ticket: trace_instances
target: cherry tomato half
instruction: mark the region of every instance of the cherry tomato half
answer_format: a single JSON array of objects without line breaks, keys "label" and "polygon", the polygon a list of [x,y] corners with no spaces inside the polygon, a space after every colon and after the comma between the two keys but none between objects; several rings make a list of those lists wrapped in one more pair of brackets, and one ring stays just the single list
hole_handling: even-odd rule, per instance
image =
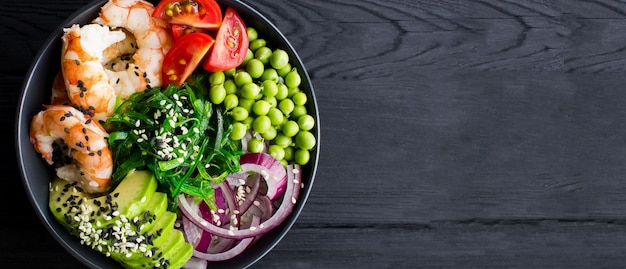
[{"label": "cherry tomato half", "polygon": [[198,66],[212,46],[216,42],[210,35],[202,33],[190,33],[180,37],[172,46],[163,59],[162,68],[162,74],[163,84],[166,85],[171,84],[180,87]]},{"label": "cherry tomato half", "polygon": [[175,40],[178,40],[181,36],[194,32],[207,33],[210,31],[207,29],[203,28],[199,28],[187,25],[177,24],[171,24],[171,28],[172,34]]},{"label": "cherry tomato half", "polygon": [[163,0],[158,3],[151,16],[162,19],[172,24],[178,24],[187,25],[200,28],[206,28],[211,29],[219,27],[222,21],[222,15],[221,10],[218,4],[215,0]]},{"label": "cherry tomato half", "polygon": [[204,62],[203,67],[206,70],[212,72],[226,70],[236,67],[242,63],[248,49],[249,42],[246,27],[242,19],[232,8],[228,7],[225,11],[223,21],[215,37],[215,44],[209,55],[208,59]]}]

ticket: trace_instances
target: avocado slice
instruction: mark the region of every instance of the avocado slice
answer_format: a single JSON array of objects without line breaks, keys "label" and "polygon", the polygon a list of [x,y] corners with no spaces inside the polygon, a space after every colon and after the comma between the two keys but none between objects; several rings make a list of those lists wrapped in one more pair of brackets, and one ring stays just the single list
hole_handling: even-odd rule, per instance
[{"label": "avocado slice", "polygon": [[118,185],[113,191],[95,197],[91,194],[86,193],[74,182],[69,182],[59,178],[54,178],[51,183],[50,187],[49,206],[53,214],[57,220],[70,229],[79,228],[79,226],[85,222],[90,222],[93,229],[100,229],[112,224],[122,215],[129,219],[133,219],[143,212],[156,191],[157,186],[157,182],[152,173],[148,171],[133,171],[128,174]]},{"label": "avocado slice", "polygon": [[167,194],[156,191],[157,182],[152,172],[136,170],[128,174],[113,191],[97,196],[83,192],[78,185],[58,178],[53,179],[50,184],[49,201],[49,207],[54,217],[74,235],[80,238],[82,244],[88,245],[117,261],[126,268],[144,268],[148,265],[165,264],[175,265],[166,268],[180,268],[191,256],[192,252],[191,245],[185,241],[182,231],[173,228],[178,215],[167,210],[168,204]]},{"label": "avocado slice", "polygon": [[[147,231],[141,233],[145,238],[145,242],[149,245],[148,249],[151,253],[160,252],[167,240],[172,230],[174,230],[174,225],[177,217],[175,213],[168,211],[166,211],[154,221],[152,227]],[[126,268],[139,268],[146,264],[154,262],[153,255],[147,255],[141,252],[135,252],[131,256],[117,255],[112,255],[114,259],[118,259],[121,263],[126,264]]]}]

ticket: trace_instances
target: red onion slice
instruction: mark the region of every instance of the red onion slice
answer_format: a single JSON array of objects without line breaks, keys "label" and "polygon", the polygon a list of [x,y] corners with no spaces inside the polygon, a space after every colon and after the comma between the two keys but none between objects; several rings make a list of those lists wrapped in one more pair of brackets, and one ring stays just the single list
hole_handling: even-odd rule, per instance
[{"label": "red onion slice", "polygon": [[197,258],[192,256],[182,267],[184,269],[206,269],[208,264],[207,261],[208,260]]},{"label": "red onion slice", "polygon": [[205,220],[198,214],[194,212],[192,207],[185,198],[185,195],[180,195],[178,198],[180,211],[187,216],[194,224],[206,231],[218,236],[228,238],[241,239],[255,237],[265,233],[281,224],[284,219],[290,214],[297,200],[301,187],[301,181],[300,166],[296,165],[291,165],[286,169],[287,179],[286,189],[280,206],[273,216],[259,225],[254,225],[247,229],[226,229],[215,225]]},{"label": "red onion slice", "polygon": [[[202,259],[209,261],[221,261],[230,259],[238,255],[248,248],[251,244],[255,238],[254,237],[250,237],[242,240],[235,246],[226,251],[219,253],[206,253],[195,250],[193,252],[193,256]],[[258,225],[260,222],[260,217],[255,216],[252,221],[252,225]]]},{"label": "red onion slice", "polygon": [[284,192],[286,183],[286,171],[282,164],[272,156],[266,153],[245,153],[240,158],[240,165],[243,172],[253,172],[261,175],[266,182],[267,186],[267,191],[266,195],[272,200],[279,198]]}]

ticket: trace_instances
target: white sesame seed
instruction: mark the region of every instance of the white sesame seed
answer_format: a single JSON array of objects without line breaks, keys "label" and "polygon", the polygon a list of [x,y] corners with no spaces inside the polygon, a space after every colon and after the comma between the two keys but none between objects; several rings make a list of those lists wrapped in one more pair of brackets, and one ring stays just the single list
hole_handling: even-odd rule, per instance
[{"label": "white sesame seed", "polygon": [[293,170],[292,168],[292,172],[295,174],[299,174],[300,170],[294,168]]},{"label": "white sesame seed", "polygon": [[89,182],[89,186],[94,187],[98,187],[98,183],[92,180]]},{"label": "white sesame seed", "polygon": [[260,202],[257,200],[256,200],[252,203],[256,206],[260,206]]},{"label": "white sesame seed", "polygon": [[234,235],[234,232],[231,230],[230,231],[229,229],[228,234],[232,236]]},{"label": "white sesame seed", "polygon": [[162,106],[166,104],[166,100],[162,100],[158,103]]},{"label": "white sesame seed", "polygon": [[251,226],[249,229],[252,231],[255,231],[257,228],[255,226]]},{"label": "white sesame seed", "polygon": [[294,204],[296,204],[296,200],[295,197],[292,197],[291,202]]}]

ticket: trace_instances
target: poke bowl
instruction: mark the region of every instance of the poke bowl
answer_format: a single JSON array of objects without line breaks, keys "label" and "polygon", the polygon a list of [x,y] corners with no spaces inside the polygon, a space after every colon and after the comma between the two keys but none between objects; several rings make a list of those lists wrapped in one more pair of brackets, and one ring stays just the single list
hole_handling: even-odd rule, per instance
[{"label": "poke bowl", "polygon": [[[147,86],[139,94],[170,92],[178,101],[177,91],[191,91],[191,84],[203,88],[187,96],[206,102],[204,106],[192,106],[197,109],[206,108],[207,121],[193,119],[188,122],[205,122],[204,127],[196,139],[203,147],[193,147],[186,156],[191,160],[219,159],[215,155],[226,155],[234,164],[230,166],[211,163],[188,164],[182,174],[153,171],[173,158],[151,161],[121,162],[122,156],[126,158],[159,154],[147,153],[155,144],[140,145],[140,138],[124,146],[116,144],[133,134],[141,136],[139,120],[126,122],[132,105],[126,103],[143,104],[150,98],[135,99],[135,94],[115,99],[114,113],[98,119],[95,112],[83,109],[66,96],[63,106],[77,108],[72,116],[67,110],[60,121],[42,120],[44,126],[50,125],[69,134],[65,119],[77,114],[84,133],[86,124],[97,122],[102,133],[100,138],[111,157],[109,184],[81,196],[83,201],[99,205],[118,196],[128,177],[146,172],[145,186],[151,185],[150,198],[161,192],[168,211],[175,214],[169,228],[180,232],[184,242],[161,245],[184,252],[175,267],[198,268],[246,268],[260,260],[280,242],[297,220],[312,189],[319,157],[320,136],[318,108],[311,80],[302,61],[288,40],[268,18],[242,1],[217,0],[221,16],[234,12],[245,25],[247,56],[233,67],[212,69],[202,67],[208,61],[218,42],[219,25],[205,33],[213,37],[212,43],[203,50],[203,56],[194,58],[198,65],[191,71],[187,70],[178,84],[173,82],[176,77],[161,70],[164,80],[169,77],[169,82],[155,87]],[[65,59],[67,46],[62,38],[72,27],[90,24],[98,17],[104,5],[117,0],[98,0],[91,2],[73,14],[56,28],[36,55],[24,80],[16,114],[16,151],[22,182],[35,213],[54,239],[75,258],[90,268],[113,268],[154,266],[150,257],[158,254],[159,246],[145,252],[146,246],[137,243],[133,249],[120,253],[102,251],[102,247],[137,238],[157,224],[136,225],[137,233],[127,238],[106,241],[99,249],[96,242],[85,238],[84,224],[95,230],[106,230],[100,220],[89,217],[79,228],[75,225],[80,215],[67,215],[68,188],[80,193],[92,187],[93,180],[80,186],[85,174],[70,173],[69,180],[59,175],[60,167],[78,167],[89,164],[81,161],[72,145],[63,144],[73,140],[61,133],[48,137],[50,129],[33,131],[36,117],[57,105],[50,104],[60,96],[51,89],[60,84],[65,89],[71,79],[60,80],[66,71]],[[134,200],[127,206],[114,198],[114,208],[134,208],[116,211],[107,228],[126,214],[135,215],[134,221],[143,214],[152,213],[156,198]],[[282,59],[274,60],[266,53],[261,70],[275,69],[274,76],[248,67],[251,59],[256,59],[255,50],[261,47],[282,53]],[[248,82],[235,83],[235,90],[224,92],[223,81],[234,80],[239,71],[258,74]],[[287,90],[280,99],[276,92],[264,95],[264,80],[273,80]],[[55,146],[49,153],[63,158],[46,159],[38,143],[49,143]],[[258,89],[254,96],[241,96],[245,84],[256,84]],[[266,120],[269,109],[283,112],[279,120]],[[243,113],[247,116],[235,115],[234,108],[242,107],[245,100],[250,104]],[[153,234],[141,239],[152,244],[152,239],[170,242]],[[231,147],[214,150],[208,158],[204,155],[212,145],[216,148],[227,144]],[[147,128],[160,129],[153,120],[140,123]],[[164,177],[179,182],[178,188],[165,184]],[[200,184],[197,198],[187,186]],[[172,38],[172,45],[164,53],[174,50],[180,37]],[[78,88],[85,94],[86,82],[79,80]],[[195,179],[194,183],[181,183],[183,176]],[[292,106],[280,107],[281,100],[287,100]],[[214,94],[212,88],[219,84],[222,90]],[[189,27],[185,35],[201,30]],[[131,263],[124,263],[125,256],[134,258]],[[146,2],[158,9],[158,1]],[[255,120],[264,116],[265,122],[257,124]],[[127,252],[143,248],[142,254]],[[286,141],[274,141],[281,134]],[[214,170],[229,166],[230,171]],[[287,63],[272,65],[274,61],[284,62],[287,58]],[[253,40],[262,40],[263,44],[253,44]],[[245,132],[235,130],[238,123]],[[228,104],[226,96],[235,95]],[[137,123],[122,131],[123,126]],[[73,59],[78,67],[83,62]],[[54,184],[64,187],[61,192]],[[270,182],[278,177],[278,183]],[[53,205],[53,199],[61,202]],[[90,208],[92,217],[96,212]],[[212,126],[217,121],[220,127]],[[153,136],[149,141],[156,143]],[[289,73],[296,73],[296,79]],[[307,133],[302,139],[300,133]],[[171,265],[167,262],[158,265]]]}]

